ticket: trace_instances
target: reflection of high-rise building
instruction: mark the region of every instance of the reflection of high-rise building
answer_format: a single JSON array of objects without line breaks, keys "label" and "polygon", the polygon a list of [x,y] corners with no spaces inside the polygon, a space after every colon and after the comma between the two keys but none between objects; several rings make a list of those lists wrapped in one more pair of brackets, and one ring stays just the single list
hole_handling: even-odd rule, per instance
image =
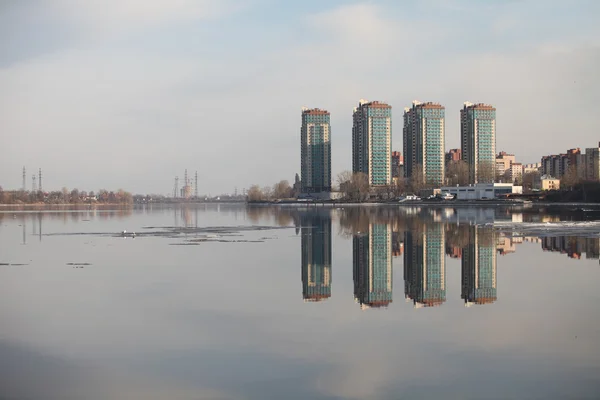
[{"label": "reflection of high-rise building", "polygon": [[409,231],[405,232],[404,272],[405,290],[405,297],[412,300],[416,307],[438,306],[445,302],[446,298],[445,275],[445,232],[442,224],[436,224],[425,228],[424,232]]},{"label": "reflection of high-rise building", "polygon": [[353,236],[353,266],[354,294],[363,309],[371,307],[386,307],[392,300],[392,236],[390,224],[370,224],[368,232]]},{"label": "reflection of high-rise building", "polygon": [[465,305],[493,303],[497,299],[496,276],[497,263],[496,246],[492,229],[475,226],[469,226],[469,244],[463,248],[462,261],[462,283],[461,298],[465,300]]},{"label": "reflection of high-rise building", "polygon": [[563,254],[567,254],[569,258],[579,259],[582,257],[582,253],[585,253],[587,259],[598,259],[600,256],[600,238],[592,238],[568,236],[558,236],[552,237],[548,236],[539,239],[541,246],[544,251],[559,252]]},{"label": "reflection of high-rise building", "polygon": [[328,211],[321,213],[310,213],[300,216],[302,237],[301,235],[301,254],[302,270],[303,298],[307,301],[319,301],[331,297],[331,283],[332,279],[331,272],[331,217]]},{"label": "reflection of high-rise building", "polygon": [[403,249],[404,245],[402,241],[403,240],[403,236],[400,232],[396,232],[392,231],[392,256],[395,257],[402,256],[403,252]]}]

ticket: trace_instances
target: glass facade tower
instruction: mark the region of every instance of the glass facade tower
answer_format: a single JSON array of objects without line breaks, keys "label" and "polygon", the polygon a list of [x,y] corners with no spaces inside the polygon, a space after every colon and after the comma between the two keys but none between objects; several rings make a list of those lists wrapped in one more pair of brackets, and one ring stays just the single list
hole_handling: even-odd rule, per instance
[{"label": "glass facade tower", "polygon": [[319,109],[302,109],[302,115],[301,138],[301,191],[304,193],[314,193],[331,191],[331,148],[330,135],[331,131],[330,122],[330,114],[328,111]]},{"label": "glass facade tower", "polygon": [[428,183],[439,187],[444,184],[445,170],[445,108],[437,103],[413,101],[412,107],[405,108],[403,134],[404,166],[404,176],[409,179],[413,177],[423,179],[423,183]]},{"label": "glass facade tower", "polygon": [[493,106],[484,104],[473,104],[465,101],[463,108],[460,112],[461,128],[461,152],[462,158],[469,166],[469,177],[470,183],[493,183],[495,176],[496,140],[496,110]]},{"label": "glass facade tower", "polygon": [[377,101],[369,102],[361,99],[358,107],[354,108],[353,115],[352,142],[353,149],[352,154],[352,167],[354,173],[364,172],[368,177],[369,184],[373,186],[389,185],[392,179],[391,156],[392,137],[391,106]]}]

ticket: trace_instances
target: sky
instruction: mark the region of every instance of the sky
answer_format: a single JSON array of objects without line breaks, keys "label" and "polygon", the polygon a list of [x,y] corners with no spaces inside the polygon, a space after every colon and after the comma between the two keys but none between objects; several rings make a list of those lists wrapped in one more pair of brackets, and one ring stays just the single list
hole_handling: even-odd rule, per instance
[{"label": "sky", "polygon": [[0,0],[0,185],[5,189],[21,187],[23,166],[27,166],[27,185],[31,187],[31,175],[42,167],[44,190],[58,190],[64,187],[90,190],[123,188],[134,193],[172,193],[175,176],[198,173],[199,193],[212,195],[239,192],[253,184],[270,185],[285,178],[291,182],[300,170],[300,127],[302,106],[325,108],[331,112],[332,176],[351,168],[351,112],[361,99],[385,101],[392,105],[392,148],[402,151],[402,112],[414,100],[439,102],[446,107],[446,149],[460,147],[459,111],[464,101],[489,103],[497,107],[497,149],[513,153],[524,163],[537,162],[543,155],[599,145],[597,106],[600,102],[600,25],[600,3],[594,0],[553,1],[541,0],[489,0],[478,2],[462,0],[381,1],[167,0]]}]

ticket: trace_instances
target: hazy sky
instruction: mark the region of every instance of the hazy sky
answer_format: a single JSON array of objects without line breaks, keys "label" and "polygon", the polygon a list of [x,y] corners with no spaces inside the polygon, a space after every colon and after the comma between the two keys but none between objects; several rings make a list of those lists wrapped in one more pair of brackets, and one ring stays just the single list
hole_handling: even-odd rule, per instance
[{"label": "hazy sky", "polygon": [[332,174],[351,168],[351,112],[361,98],[386,101],[393,106],[393,149],[402,151],[402,110],[414,100],[435,101],[446,105],[446,149],[459,147],[459,111],[464,101],[491,103],[497,107],[497,149],[516,153],[521,162],[536,162],[544,154],[563,152],[570,147],[594,147],[600,139],[597,108],[600,103],[600,3],[595,0],[551,1],[486,0],[481,2],[453,0],[394,1],[172,0],[30,0],[0,0],[0,184],[5,188],[20,187],[22,165],[28,166],[28,187],[33,172],[43,167],[45,190],[76,187],[89,190],[122,188],[135,192],[171,193],[174,176],[199,171],[199,192],[217,194],[258,184],[269,185],[283,178],[291,181],[300,168],[300,111],[302,106],[326,108],[332,112]]}]

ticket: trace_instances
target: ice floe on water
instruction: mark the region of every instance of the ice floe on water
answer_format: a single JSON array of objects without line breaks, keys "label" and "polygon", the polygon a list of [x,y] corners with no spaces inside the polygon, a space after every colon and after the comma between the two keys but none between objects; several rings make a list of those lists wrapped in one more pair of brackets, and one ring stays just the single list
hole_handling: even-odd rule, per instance
[{"label": "ice floe on water", "polygon": [[523,222],[501,221],[497,221],[492,224],[485,225],[492,225],[497,231],[504,232],[510,232],[514,234],[545,236],[567,235],[570,236],[591,236],[596,237],[600,236],[600,221],[572,221],[550,222]]}]

